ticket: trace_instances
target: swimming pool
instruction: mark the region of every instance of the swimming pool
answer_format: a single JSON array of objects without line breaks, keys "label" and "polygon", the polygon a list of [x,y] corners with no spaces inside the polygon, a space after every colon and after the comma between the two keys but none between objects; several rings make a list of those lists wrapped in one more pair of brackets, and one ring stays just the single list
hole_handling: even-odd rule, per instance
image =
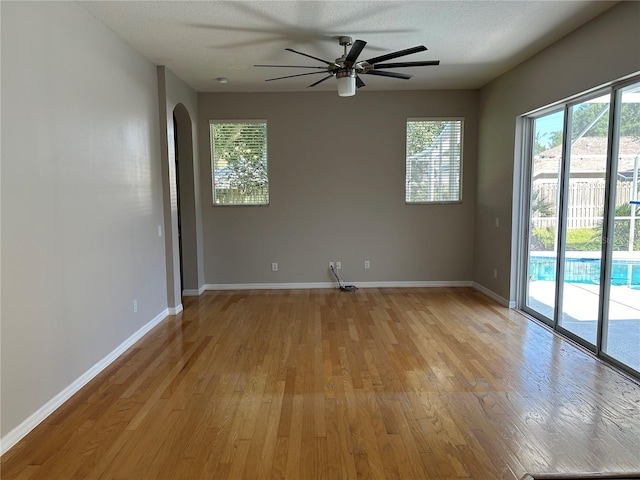
[{"label": "swimming pool", "polygon": [[[564,282],[588,284],[598,284],[600,279],[600,258],[586,257],[565,257]],[[612,263],[612,270],[611,279],[612,285],[625,285],[635,289],[640,289],[640,259],[614,259]],[[530,257],[529,268],[530,280],[551,281],[556,281],[556,256],[536,256]]]}]

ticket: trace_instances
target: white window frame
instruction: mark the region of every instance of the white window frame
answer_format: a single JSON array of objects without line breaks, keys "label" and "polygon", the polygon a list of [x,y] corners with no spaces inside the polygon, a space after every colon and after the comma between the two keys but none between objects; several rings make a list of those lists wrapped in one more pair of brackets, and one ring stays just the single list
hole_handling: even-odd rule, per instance
[{"label": "white window frame", "polygon": [[[464,161],[463,157],[464,133],[464,125],[465,121],[464,117],[418,117],[414,118],[407,118],[405,130],[406,147],[405,150],[405,203],[413,205],[416,204],[442,204],[461,203],[463,194],[463,169]],[[434,189],[429,189],[427,195],[431,198],[414,200],[415,196],[411,191],[413,181],[410,177],[413,169],[412,164],[420,159],[415,158],[417,154],[408,155],[409,145],[408,130],[410,122],[459,122],[459,144],[455,147],[459,150],[457,166],[458,171],[457,178],[458,182],[457,189],[457,196],[451,196],[444,198],[439,194],[437,185]],[[455,171],[451,171],[447,175],[449,181],[455,176]],[[439,178],[444,181],[441,172],[437,172]],[[433,144],[424,150],[434,148]],[[433,170],[432,176],[436,174],[436,170]]]}]

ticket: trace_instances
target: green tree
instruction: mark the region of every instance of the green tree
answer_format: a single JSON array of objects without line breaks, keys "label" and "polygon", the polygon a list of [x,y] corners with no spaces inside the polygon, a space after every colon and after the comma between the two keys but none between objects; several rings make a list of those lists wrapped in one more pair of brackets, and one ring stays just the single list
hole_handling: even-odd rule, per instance
[{"label": "green tree", "polygon": [[552,147],[553,145],[549,146],[548,137],[549,139],[549,134],[544,134],[541,132],[537,131],[535,132],[534,147],[534,155],[538,155],[542,152]]},{"label": "green tree", "polygon": [[414,155],[423,151],[434,143],[438,136],[444,129],[446,125],[446,122],[423,121],[407,121],[407,157]]},{"label": "green tree", "polygon": [[563,132],[561,131],[555,131],[557,132],[552,132],[549,137],[549,148],[553,148],[554,147],[562,144],[563,136]]},{"label": "green tree", "polygon": [[[631,217],[632,208],[637,208],[637,206],[627,203],[616,206],[613,239],[613,247],[614,251],[627,251],[629,247],[629,240],[631,219],[619,219],[619,217]],[[633,251],[640,251],[640,214],[637,214],[635,222],[635,227],[633,247]]]},{"label": "green tree", "polygon": [[572,124],[571,141],[575,141],[582,132],[593,122],[595,122],[583,136],[598,137],[602,137],[607,135],[609,121],[608,112],[609,104],[605,103],[586,103],[574,107],[572,114]]},{"label": "green tree", "polygon": [[[530,249],[536,251],[553,250],[555,240],[556,232],[555,228],[550,227],[542,228],[533,228],[533,220],[531,226]],[[543,217],[549,217],[555,214],[554,204],[543,197],[540,189],[533,189],[531,199],[531,219]]]},{"label": "green tree", "polygon": [[554,204],[548,200],[543,197],[540,189],[535,189],[532,194],[531,205],[531,211],[532,217],[548,217],[554,215],[555,211]]},{"label": "green tree", "polygon": [[623,103],[621,110],[621,133],[620,131],[621,136],[628,136],[636,138],[640,138],[640,103]]},{"label": "green tree", "polygon": [[[576,140],[577,136],[601,113],[604,113],[589,130],[583,136],[606,136],[608,131],[609,125],[608,104],[598,103],[587,103],[578,106],[574,109],[572,119],[572,141]],[[622,103],[620,113],[620,137],[629,137],[640,138],[640,103]],[[535,154],[562,144],[562,131],[557,131],[542,135],[536,134],[535,145]]]},{"label": "green tree", "polygon": [[[572,140],[575,140],[582,131],[602,113],[600,117],[589,129],[584,136],[597,137],[607,136],[609,125],[608,104],[598,103],[586,103],[575,108],[573,112],[572,123]],[[622,103],[620,113],[620,137],[640,137],[640,103]]]},{"label": "green tree", "polygon": [[462,122],[457,120],[449,121],[427,120],[407,121],[407,145],[406,152],[407,156],[406,173],[406,200],[412,202],[445,201],[455,201],[459,200],[460,175],[460,151],[462,128]]},{"label": "green tree", "polygon": [[[265,195],[268,185],[267,160],[266,123],[257,123],[216,123],[211,125],[214,156],[214,176],[219,190],[227,189],[243,197],[249,197],[259,195]],[[244,203],[242,200],[237,203]]]}]

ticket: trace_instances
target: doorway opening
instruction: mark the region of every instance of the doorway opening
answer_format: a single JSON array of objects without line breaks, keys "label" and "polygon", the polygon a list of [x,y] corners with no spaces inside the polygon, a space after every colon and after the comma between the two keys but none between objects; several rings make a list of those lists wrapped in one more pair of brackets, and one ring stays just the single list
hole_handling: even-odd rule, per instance
[{"label": "doorway opening", "polygon": [[183,104],[177,104],[173,111],[173,149],[174,157],[172,168],[175,172],[175,185],[170,186],[175,192],[174,207],[176,211],[173,239],[177,246],[174,256],[174,283],[180,282],[179,292],[181,296],[197,294],[199,288],[201,272],[198,260],[197,223],[197,197],[198,193],[196,167],[194,160],[193,125],[189,112]]}]

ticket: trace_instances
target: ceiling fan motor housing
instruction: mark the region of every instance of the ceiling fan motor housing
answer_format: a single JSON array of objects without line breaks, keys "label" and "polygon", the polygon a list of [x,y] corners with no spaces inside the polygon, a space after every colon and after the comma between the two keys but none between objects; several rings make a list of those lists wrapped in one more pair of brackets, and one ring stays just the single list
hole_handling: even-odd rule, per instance
[{"label": "ceiling fan motor housing", "polygon": [[357,76],[356,75],[356,70],[352,68],[343,67],[336,70],[335,73],[336,78],[353,77]]}]

